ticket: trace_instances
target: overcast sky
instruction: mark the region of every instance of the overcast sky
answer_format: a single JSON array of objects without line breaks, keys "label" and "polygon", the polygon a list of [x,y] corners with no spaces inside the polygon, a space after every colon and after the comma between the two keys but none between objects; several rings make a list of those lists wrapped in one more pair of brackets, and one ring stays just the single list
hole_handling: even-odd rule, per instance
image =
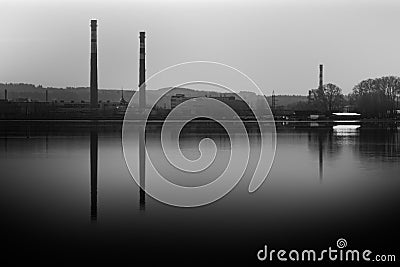
[{"label": "overcast sky", "polygon": [[98,50],[99,88],[136,88],[138,83],[138,32],[144,30],[147,36],[147,75],[151,75],[171,65],[194,60],[206,60],[219,62],[233,66],[250,76],[267,95],[274,90],[276,94],[307,94],[308,89],[318,87],[318,64],[324,64],[325,82],[336,83],[348,94],[356,83],[366,78],[400,74],[400,1],[383,0],[367,1],[296,0],[272,1],[265,0],[211,1],[198,0],[188,1],[160,1],[148,0],[126,1],[119,0],[109,1],[43,1],[0,0],[0,82],[24,82],[58,87],[73,86],[89,86],[89,77],[90,19],[98,19]]}]

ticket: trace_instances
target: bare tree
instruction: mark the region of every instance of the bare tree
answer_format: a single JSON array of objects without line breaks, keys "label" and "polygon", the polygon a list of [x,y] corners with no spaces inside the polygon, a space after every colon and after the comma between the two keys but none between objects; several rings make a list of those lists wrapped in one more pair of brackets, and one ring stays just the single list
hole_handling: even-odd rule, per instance
[{"label": "bare tree", "polygon": [[328,83],[317,89],[311,90],[311,105],[316,109],[323,112],[329,112],[336,111],[340,110],[343,106],[344,102],[344,97],[341,88],[334,84]]},{"label": "bare tree", "polygon": [[327,84],[323,86],[323,87],[325,98],[326,103],[325,104],[327,108],[328,111],[331,112],[336,110],[337,111],[343,107],[344,97],[341,88],[334,84],[330,83]]},{"label": "bare tree", "polygon": [[396,100],[400,94],[400,78],[393,76],[388,76],[384,77],[364,80],[357,84],[353,89],[353,93],[356,98],[356,104],[359,110],[363,113],[368,116],[381,117],[386,117],[394,115],[396,110],[397,106]]}]

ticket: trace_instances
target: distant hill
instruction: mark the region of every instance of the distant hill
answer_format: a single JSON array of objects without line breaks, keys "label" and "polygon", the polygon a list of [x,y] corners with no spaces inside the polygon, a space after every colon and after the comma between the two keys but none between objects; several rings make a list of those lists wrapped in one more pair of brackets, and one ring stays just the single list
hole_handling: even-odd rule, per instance
[{"label": "distant hill", "polygon": [[[44,87],[40,85],[36,86],[32,84],[16,83],[0,83],[0,98],[4,98],[4,92],[6,88],[8,92],[8,99],[27,98],[33,101],[45,101],[46,89],[48,92],[48,101],[58,100],[57,101],[63,100],[67,102],[72,101],[78,102],[90,100],[89,91],[89,87],[72,87],[62,88]],[[161,99],[159,102],[159,106],[168,108],[171,95],[179,94],[184,94],[187,96],[218,96],[222,94],[218,92],[202,91],[185,88],[175,88]],[[299,95],[276,95],[276,106],[286,106],[303,101],[307,101],[307,97]],[[104,101],[118,102],[121,98],[121,89],[99,89],[99,100]],[[149,104],[153,103],[162,95],[171,88],[162,88],[157,90],[146,90],[147,102]],[[261,97],[264,97],[251,92],[241,91],[238,96],[249,101],[250,105],[256,106]],[[124,99],[129,101],[136,91],[129,89],[124,89]],[[267,101],[271,106],[271,96],[267,96]]]},{"label": "distant hill", "polygon": [[[289,105],[296,104],[294,103],[301,102],[305,102],[308,100],[307,96],[297,95],[276,95],[276,106],[282,106],[286,107]],[[272,98],[273,97],[269,96],[267,98],[268,103],[272,104]]]},{"label": "distant hill", "polygon": [[[50,101],[54,100],[61,101],[59,100],[80,102],[81,101],[89,101],[90,98],[89,93],[89,87],[80,87],[74,88],[70,87],[64,88],[57,88],[37,86],[30,84],[6,84],[0,83],[0,97],[4,99],[4,92],[7,88],[8,99],[27,98],[33,101],[45,101],[46,93],[46,89],[48,92],[48,100]],[[99,100],[105,101],[109,100],[112,102],[116,102],[120,101],[121,97],[121,90],[109,89],[100,89],[99,92]],[[124,98],[129,99],[133,96],[134,92],[133,90],[124,89]]]}]

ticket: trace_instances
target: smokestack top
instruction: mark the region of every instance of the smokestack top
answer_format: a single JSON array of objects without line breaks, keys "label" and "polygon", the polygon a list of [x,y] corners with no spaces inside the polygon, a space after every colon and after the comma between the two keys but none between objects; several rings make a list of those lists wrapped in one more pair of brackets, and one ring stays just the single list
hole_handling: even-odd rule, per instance
[{"label": "smokestack top", "polygon": [[91,20],[91,35],[90,33],[91,39],[91,44],[90,71],[90,98],[91,108],[93,109],[97,109],[98,105],[98,83],[97,62],[97,29],[96,31],[97,25],[97,20]]},{"label": "smokestack top", "polygon": [[319,75],[319,88],[322,88],[323,86],[323,64],[320,64],[319,67],[320,72]]},{"label": "smokestack top", "polygon": [[145,75],[145,53],[146,55],[145,48],[145,33],[143,30],[139,35],[140,42],[139,53],[140,53],[139,60],[139,106],[142,110],[146,107],[146,103],[145,80],[146,80]]}]

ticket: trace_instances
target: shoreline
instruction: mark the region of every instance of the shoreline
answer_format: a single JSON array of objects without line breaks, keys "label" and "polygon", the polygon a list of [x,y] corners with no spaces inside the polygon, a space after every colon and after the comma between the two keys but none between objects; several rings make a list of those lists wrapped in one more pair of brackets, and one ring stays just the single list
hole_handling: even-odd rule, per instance
[{"label": "shoreline", "polygon": [[[278,123],[383,123],[387,122],[396,123],[400,123],[400,119],[362,119],[358,120],[258,120],[221,120],[220,121],[231,123],[236,123],[240,122],[247,123],[269,123],[273,122]],[[69,123],[90,122],[113,123],[123,123],[125,120],[105,119],[34,119],[30,120],[24,119],[9,119],[1,120],[0,118],[0,123],[15,122],[62,122]],[[146,123],[161,123],[165,122],[165,120],[147,120]],[[212,120],[193,120],[190,122],[201,123],[208,123]],[[126,122],[143,122],[146,120],[126,120]],[[187,120],[171,120],[169,122],[184,122]]]}]

